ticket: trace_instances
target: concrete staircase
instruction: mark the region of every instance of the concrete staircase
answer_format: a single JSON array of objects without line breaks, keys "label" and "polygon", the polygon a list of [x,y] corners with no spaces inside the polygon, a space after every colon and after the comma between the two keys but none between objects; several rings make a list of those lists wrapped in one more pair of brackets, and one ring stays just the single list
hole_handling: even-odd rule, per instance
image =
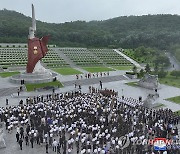
[{"label": "concrete staircase", "polygon": [[77,80],[67,81],[61,83],[65,86],[72,86],[76,83],[78,85],[82,85],[80,86],[85,85],[99,84],[99,83],[101,80],[103,84],[104,83],[115,81],[126,80],[128,79],[122,75],[119,75],[115,76],[109,76],[98,78],[81,79]]},{"label": "concrete staircase", "polygon": [[90,51],[87,49],[91,54],[92,55],[101,63],[102,63],[103,66],[108,67],[107,64],[108,63],[106,63],[98,57],[91,51]]},{"label": "concrete staircase", "polygon": [[57,54],[66,61],[66,64],[67,62],[70,66],[70,67],[74,68],[79,71],[83,73],[87,73],[88,72],[82,69],[78,66],[69,58],[62,52],[58,50],[60,49],[56,48],[54,49]]},{"label": "concrete staircase", "polygon": [[62,58],[66,61],[66,64],[67,62],[70,66],[71,67],[77,67],[75,63],[70,59],[62,52],[58,49],[60,48],[54,48],[54,51]]}]

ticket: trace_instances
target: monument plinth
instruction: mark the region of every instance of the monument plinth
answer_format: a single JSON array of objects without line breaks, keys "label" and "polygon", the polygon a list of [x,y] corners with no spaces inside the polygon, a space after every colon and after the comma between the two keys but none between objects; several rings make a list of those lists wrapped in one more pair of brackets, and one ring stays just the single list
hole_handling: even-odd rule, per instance
[{"label": "monument plinth", "polygon": [[36,28],[35,12],[33,4],[32,5],[32,27],[29,28],[28,45],[28,59],[26,68],[26,72],[19,75],[12,76],[10,79],[12,82],[17,83],[21,83],[21,80],[24,80],[25,83],[39,83],[50,82],[58,75],[56,74],[51,72],[43,67],[40,60],[47,54],[48,50],[47,45],[49,37],[50,36],[45,36],[40,39],[36,37],[35,38]]}]

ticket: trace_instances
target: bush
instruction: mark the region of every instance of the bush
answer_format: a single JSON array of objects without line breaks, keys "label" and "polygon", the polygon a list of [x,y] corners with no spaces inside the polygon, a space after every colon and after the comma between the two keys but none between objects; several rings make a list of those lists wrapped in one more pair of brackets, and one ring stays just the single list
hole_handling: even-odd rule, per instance
[{"label": "bush", "polygon": [[166,77],[166,76],[168,73],[162,70],[159,72],[158,71],[158,76],[159,78],[163,78]]},{"label": "bush", "polygon": [[132,72],[126,72],[126,74],[133,75],[137,74],[136,73]]},{"label": "bush", "polygon": [[177,78],[180,77],[180,71],[177,71],[175,70],[171,72],[170,75],[171,75]]}]

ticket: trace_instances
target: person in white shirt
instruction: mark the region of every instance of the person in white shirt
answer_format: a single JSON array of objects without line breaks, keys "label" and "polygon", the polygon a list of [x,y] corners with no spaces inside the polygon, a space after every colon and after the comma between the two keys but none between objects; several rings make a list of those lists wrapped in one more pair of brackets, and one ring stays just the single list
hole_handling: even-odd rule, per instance
[{"label": "person in white shirt", "polygon": [[21,127],[17,126],[17,131],[20,135],[20,128]]},{"label": "person in white shirt", "polygon": [[53,144],[52,142],[53,151],[55,151],[56,153],[57,145],[58,144],[56,140],[54,138]]}]

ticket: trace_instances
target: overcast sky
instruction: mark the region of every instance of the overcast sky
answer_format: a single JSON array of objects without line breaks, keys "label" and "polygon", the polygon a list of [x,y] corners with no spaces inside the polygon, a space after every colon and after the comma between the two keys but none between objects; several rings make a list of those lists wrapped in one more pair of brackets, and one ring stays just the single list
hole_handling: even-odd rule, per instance
[{"label": "overcast sky", "polygon": [[9,10],[14,10],[22,13],[28,16],[31,16],[31,4],[33,3],[35,7],[36,19],[47,22],[61,23],[79,20],[91,21],[92,20],[103,20],[115,17],[127,15],[127,16],[132,15],[156,14],[180,14],[180,0],[0,0],[0,10],[5,8]]}]

